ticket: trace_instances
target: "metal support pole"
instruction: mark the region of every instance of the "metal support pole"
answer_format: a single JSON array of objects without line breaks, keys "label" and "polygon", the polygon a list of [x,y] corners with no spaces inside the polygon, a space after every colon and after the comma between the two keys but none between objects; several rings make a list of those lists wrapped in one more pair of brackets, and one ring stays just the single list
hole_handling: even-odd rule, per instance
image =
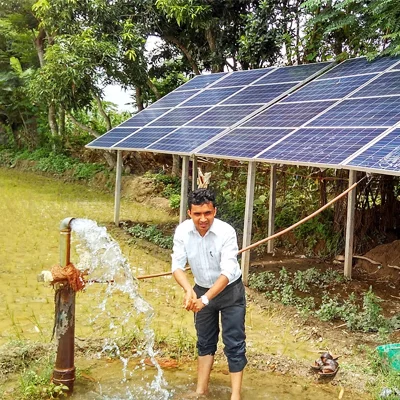
[{"label": "metal support pole", "polygon": [[[53,373],[52,380],[55,384],[64,385],[68,388],[67,395],[72,395],[75,378],[74,353],[75,312],[75,293],[67,282],[60,282],[55,285],[56,289],[56,311],[57,309],[55,333],[58,346],[56,361]],[[61,222],[60,229],[60,266],[65,268],[70,262],[70,242],[71,232],[70,223],[73,218],[66,218]]]},{"label": "metal support pole", "polygon": [[[269,208],[268,231],[268,237],[272,236],[275,232],[274,227],[275,229],[275,217],[276,195],[276,181],[277,183],[276,174],[277,168],[275,164],[272,164],[270,174],[270,185]],[[268,241],[267,248],[268,253],[274,253],[274,239]]]},{"label": "metal support pole", "polygon": [[122,165],[122,151],[118,150],[117,153],[116,177],[115,190],[115,195],[114,216],[114,222],[116,226],[119,226],[120,203],[121,193],[121,187]]},{"label": "metal support pole", "polygon": [[[253,213],[254,193],[255,182],[256,166],[256,162],[252,161],[248,164],[247,186],[246,193],[246,200],[244,221],[243,240],[243,244],[242,248],[244,248],[251,244],[252,222]],[[248,251],[243,253],[241,262],[242,276],[244,284],[247,285],[248,283],[248,277],[250,261],[250,252]]]},{"label": "metal support pole", "polygon": [[194,154],[192,157],[192,191],[196,190],[197,188],[197,184],[198,172],[197,168],[198,168],[197,158]]},{"label": "metal support pole", "polygon": [[188,186],[188,182],[189,160],[189,156],[183,156],[182,159],[182,165],[181,186],[181,191],[180,212],[180,223],[184,221],[186,219],[187,213],[187,202]]},{"label": "metal support pole", "polygon": [[[357,190],[355,189],[348,194],[347,215],[346,228],[345,251],[344,271],[344,275],[348,278],[352,278],[352,270],[353,250],[354,228],[354,219],[356,199],[356,194]],[[349,187],[353,185],[356,181],[357,171],[351,170],[349,172]]]}]

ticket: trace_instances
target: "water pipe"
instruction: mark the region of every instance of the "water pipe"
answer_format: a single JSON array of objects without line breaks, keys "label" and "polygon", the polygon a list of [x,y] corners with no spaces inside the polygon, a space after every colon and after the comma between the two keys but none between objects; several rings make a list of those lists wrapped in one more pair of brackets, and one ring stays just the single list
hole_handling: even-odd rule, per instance
[{"label": "water pipe", "polygon": [[[43,271],[38,275],[37,280],[52,283],[55,289],[55,320],[53,334],[55,334],[57,342],[57,353],[55,365],[53,371],[52,380],[55,384],[67,387],[65,392],[68,396],[72,394],[75,378],[74,353],[75,315],[75,292],[71,287],[67,280],[55,280],[51,271]],[[70,264],[70,251],[71,229],[70,224],[73,218],[65,218],[60,225],[60,248],[59,261],[60,267],[64,268]]]},{"label": "water pipe", "polygon": [[[68,388],[67,395],[72,395],[75,378],[74,353],[75,317],[75,292],[67,282],[60,282],[55,284],[56,294],[55,298],[58,303],[56,307],[55,333],[58,344],[57,355],[55,365],[53,372],[52,380],[55,384],[64,385]],[[71,229],[70,224],[73,218],[65,218],[60,225],[60,266],[65,267],[70,264]]]}]

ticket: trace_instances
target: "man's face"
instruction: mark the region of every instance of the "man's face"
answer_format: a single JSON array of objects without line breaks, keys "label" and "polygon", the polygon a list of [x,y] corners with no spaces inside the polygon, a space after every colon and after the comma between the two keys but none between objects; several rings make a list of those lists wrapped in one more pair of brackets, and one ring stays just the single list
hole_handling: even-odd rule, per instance
[{"label": "man's face", "polygon": [[213,205],[211,202],[200,205],[191,205],[191,209],[187,211],[190,218],[191,218],[196,228],[202,237],[204,236],[211,226],[214,220],[216,213],[217,209]]}]

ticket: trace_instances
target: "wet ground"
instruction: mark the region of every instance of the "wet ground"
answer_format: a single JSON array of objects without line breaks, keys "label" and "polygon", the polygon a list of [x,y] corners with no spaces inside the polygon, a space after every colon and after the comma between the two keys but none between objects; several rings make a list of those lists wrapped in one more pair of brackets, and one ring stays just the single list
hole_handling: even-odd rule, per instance
[{"label": "wet ground", "polygon": [[[53,292],[51,287],[36,280],[37,274],[59,262],[59,223],[66,217],[88,218],[109,226],[113,219],[113,196],[95,191],[83,185],[70,184],[20,171],[0,169],[0,316],[0,345],[15,340],[49,343],[51,336],[54,315]],[[322,331],[308,327],[303,328],[294,315],[283,308],[264,303],[256,294],[249,292],[249,299],[246,326],[249,361],[244,380],[243,399],[329,399],[338,397],[344,385],[345,391],[344,399],[359,399],[361,394],[354,389],[364,391],[363,398],[369,398],[365,393],[365,377],[352,379],[355,342],[346,343],[344,333],[334,332],[335,341]],[[154,307],[154,319],[152,324],[157,341],[165,344],[159,352],[179,361],[174,368],[164,370],[168,387],[175,398],[184,398],[184,393],[192,389],[195,381],[195,366],[193,362],[194,346],[195,338],[191,314],[181,308],[182,293],[170,276],[139,282],[140,294]],[[127,383],[121,381],[122,362],[93,358],[82,350],[76,360],[77,369],[87,372],[77,377],[74,399],[96,399],[126,391]],[[109,332],[110,320],[96,318],[99,303],[105,290],[103,284],[93,284],[77,296],[76,321],[76,335],[80,340],[106,338]],[[129,237],[119,230],[113,232],[130,264],[135,275],[169,271],[169,259],[150,248],[145,249],[130,242]],[[328,348],[337,354],[345,355],[339,376],[333,382],[322,383],[309,373],[309,367],[320,351]],[[167,213],[148,208],[141,204],[122,202],[121,219],[148,222],[168,222],[172,219]],[[211,399],[229,399],[229,379],[223,354],[219,351],[212,376]],[[109,317],[112,321],[122,307],[131,308],[128,298],[113,299]],[[144,371],[143,384],[150,379],[152,367],[147,366]],[[128,380],[135,386],[138,380],[136,375]],[[119,332],[126,335],[134,334],[136,327],[132,327],[132,332]],[[128,398],[121,394],[117,399]],[[8,381],[16,378],[9,375]]]}]

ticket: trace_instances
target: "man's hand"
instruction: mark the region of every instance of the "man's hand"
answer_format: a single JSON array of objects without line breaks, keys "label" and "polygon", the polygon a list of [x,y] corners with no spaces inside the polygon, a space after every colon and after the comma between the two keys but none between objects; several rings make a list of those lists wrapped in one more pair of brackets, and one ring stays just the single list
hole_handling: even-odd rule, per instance
[{"label": "man's hand", "polygon": [[193,311],[194,304],[195,304],[197,300],[197,296],[193,289],[194,288],[191,288],[186,291],[185,290],[185,295],[183,303],[185,309],[189,311],[191,310]]},{"label": "man's hand", "polygon": [[205,306],[202,301],[201,299],[196,299],[193,304],[192,311],[194,312],[198,312],[202,310]]}]

